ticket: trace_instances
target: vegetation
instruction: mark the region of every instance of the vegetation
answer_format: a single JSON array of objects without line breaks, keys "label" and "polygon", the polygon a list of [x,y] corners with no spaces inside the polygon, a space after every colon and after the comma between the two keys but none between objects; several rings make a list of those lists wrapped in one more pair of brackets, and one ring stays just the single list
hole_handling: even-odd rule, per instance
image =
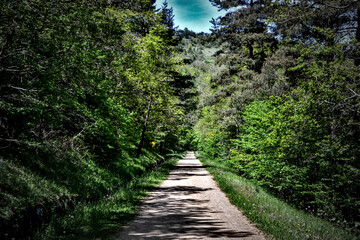
[{"label": "vegetation", "polygon": [[297,239],[301,240],[306,239],[336,239],[340,240],[351,239],[356,239],[356,236],[330,223],[308,213],[294,208],[270,194],[269,192],[248,180],[238,175],[235,169],[229,167],[223,163],[211,160],[198,156],[214,177],[221,189],[225,192],[231,203],[240,208],[249,219],[257,224],[264,231],[271,234],[276,239]]},{"label": "vegetation", "polygon": [[[233,169],[228,185],[239,175],[295,207],[360,235],[360,161],[360,16],[360,2],[351,0],[282,1],[272,0],[209,0],[214,6],[228,11],[225,16],[212,20],[211,34],[195,33],[188,29],[179,30],[174,26],[172,9],[165,2],[161,9],[154,9],[155,0],[110,1],[106,0],[65,1],[26,0],[10,1],[0,0],[0,227],[1,237],[27,238],[33,236],[49,238],[62,231],[68,232],[70,237],[95,235],[94,228],[102,229],[99,223],[111,221],[113,211],[106,199],[121,199],[128,186],[146,178],[144,174],[164,160],[164,156],[190,149],[202,151],[205,158],[216,161],[219,167]],[[79,229],[75,229],[70,223],[79,224]],[[89,222],[93,216],[100,221]],[[340,233],[344,239],[351,235]],[[313,231],[318,236],[328,237]]]},{"label": "vegetation", "polygon": [[53,216],[50,221],[49,226],[43,231],[35,235],[34,239],[106,239],[114,236],[119,230],[119,225],[124,224],[135,216],[139,210],[138,205],[147,193],[162,182],[168,175],[169,172],[175,165],[180,156],[184,158],[184,155],[179,155],[154,167],[151,172],[143,174],[143,175],[133,179],[113,194],[107,195],[95,202],[90,203],[84,202],[77,203],[72,210],[67,212],[67,214],[60,218]]},{"label": "vegetation", "polygon": [[242,1],[211,0],[212,4],[221,9],[228,9],[228,13],[223,17],[213,20],[212,34],[207,38],[223,43],[217,45],[222,48],[214,55],[218,68],[211,72],[211,79],[201,80],[207,93],[199,95],[198,116],[194,134],[206,158],[214,159],[231,168],[236,169],[236,173],[265,188],[281,199],[300,209],[308,211],[333,223],[359,233],[360,221],[359,215],[360,151],[360,110],[360,91],[358,47],[360,38],[359,3],[352,1],[261,1],[254,0]]},{"label": "vegetation", "polygon": [[52,219],[66,216],[70,210],[82,214],[90,205],[93,212],[106,196],[115,196],[146,171],[163,161],[163,155],[179,151],[183,148],[176,137],[181,134],[183,107],[178,104],[178,98],[175,94],[176,88],[173,83],[177,72],[176,68],[179,63],[173,43],[176,38],[172,28],[163,20],[173,12],[165,6],[157,12],[152,0],[124,1],[106,1],[100,0],[78,1],[52,1],[38,0],[2,1],[0,5],[0,147],[0,238],[27,238],[38,231],[53,231]]}]

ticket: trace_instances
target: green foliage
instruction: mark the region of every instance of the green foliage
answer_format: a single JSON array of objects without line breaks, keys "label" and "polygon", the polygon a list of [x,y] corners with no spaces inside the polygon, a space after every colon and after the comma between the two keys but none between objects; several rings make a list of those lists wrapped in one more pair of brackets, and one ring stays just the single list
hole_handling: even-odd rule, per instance
[{"label": "green foliage", "polygon": [[269,235],[269,238],[282,239],[355,239],[357,236],[329,222],[312,215],[308,212],[297,210],[284,201],[280,200],[261,187],[260,187],[247,179],[237,175],[233,168],[229,168],[225,163],[220,163],[203,157],[201,160],[214,177],[214,180],[218,183],[220,188],[225,192],[231,203],[240,208],[245,215],[252,221],[256,223],[259,228]]},{"label": "green foliage", "polygon": [[358,12],[360,3],[349,1],[318,1],[314,4],[306,1],[226,1],[211,0],[212,4],[222,9],[234,8],[225,16],[211,21],[214,25],[212,32],[213,38],[221,38],[224,42],[217,53],[215,63],[222,66],[217,73],[213,74],[210,81],[206,78],[199,79],[198,86],[203,86],[205,94],[199,95],[198,116],[195,132],[202,150],[207,157],[215,159],[233,169],[239,174],[268,189],[278,197],[283,199],[300,209],[309,210],[315,215],[337,223],[358,233],[359,229],[359,147],[360,143],[359,80],[359,67],[358,49],[360,37]]},{"label": "green foliage", "polygon": [[[351,227],[356,227],[359,204],[357,193],[359,174],[359,166],[356,160],[359,153],[358,140],[353,134],[358,131],[358,125],[354,125],[357,118],[350,109],[355,103],[350,100],[353,93],[345,90],[345,85],[349,88],[357,88],[348,81],[355,73],[349,71],[351,64],[342,58],[337,47],[329,47],[325,46],[318,48],[317,52],[311,51],[312,56],[319,54],[318,60],[301,69],[306,72],[307,81],[296,90],[287,95],[271,98],[265,101],[256,101],[247,106],[243,114],[243,124],[240,129],[242,135],[239,140],[233,140],[234,146],[230,162],[249,178],[254,179],[257,183],[270,189],[279,196],[302,208],[309,206],[319,215],[327,215],[335,221],[340,221],[344,219],[352,224]],[[324,61],[320,57],[327,57],[331,54],[339,54],[333,61]],[[303,49],[304,57],[311,53],[307,49]],[[343,104],[341,108],[336,105]]]},{"label": "green foliage", "polygon": [[[119,229],[119,226],[124,224],[136,215],[139,209],[138,206],[147,193],[157,186],[167,177],[169,172],[175,165],[177,161],[181,156],[177,155],[158,165],[152,170],[133,179],[129,182],[123,185],[115,191],[94,202],[89,203],[85,201],[79,203],[70,211],[65,216],[52,218],[47,229],[35,235],[34,239],[97,239],[99,238],[104,239],[116,234]],[[158,156],[147,154],[147,157],[159,160]]]},{"label": "green foliage", "polygon": [[[159,157],[149,153],[149,149],[154,152],[168,153],[170,149],[178,151],[178,126],[181,121],[176,117],[182,115],[182,106],[176,104],[178,100],[171,83],[177,72],[175,68],[178,62],[161,14],[156,12],[152,0],[138,0],[127,3],[97,0],[76,2],[68,1],[22,1],[0,1],[0,95],[0,169],[1,173],[0,186],[1,201],[0,206],[0,228],[1,236],[7,233],[16,238],[26,238],[47,224],[48,218],[68,209],[63,203],[73,204],[79,201],[94,201],[118,189],[126,182],[135,178],[159,162]],[[139,158],[135,155],[141,141],[150,142],[161,137],[163,142],[172,138],[163,149],[144,144]],[[150,113],[145,122],[149,99],[152,103]],[[32,228],[20,225],[37,222]],[[21,234],[15,226],[28,229]]]}]

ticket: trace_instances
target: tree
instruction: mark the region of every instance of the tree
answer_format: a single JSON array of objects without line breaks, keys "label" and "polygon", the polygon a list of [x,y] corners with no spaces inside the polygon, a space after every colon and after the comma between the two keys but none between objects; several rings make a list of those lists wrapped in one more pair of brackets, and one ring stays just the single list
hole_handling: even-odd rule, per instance
[{"label": "tree", "polygon": [[[139,119],[142,119],[142,130],[138,146],[137,154],[140,156],[145,136],[151,117],[151,113],[153,113],[153,119],[159,118],[165,109],[173,107],[171,99],[173,97],[170,83],[172,80],[172,76],[168,73],[176,61],[174,57],[171,53],[170,46],[165,45],[167,41],[156,35],[159,29],[154,29],[135,46],[136,52],[139,53],[139,58],[135,65],[130,69],[128,70],[127,74],[132,84],[133,98],[138,100],[131,106],[135,109],[138,109],[138,113],[140,113]],[[156,125],[156,121],[151,122]],[[157,124],[162,124],[160,120]]]},{"label": "tree", "polygon": [[218,54],[216,61],[217,64],[225,66],[225,69],[218,74],[213,76],[211,82],[214,92],[211,98],[209,98],[209,105],[218,105],[217,111],[218,123],[222,125],[224,131],[227,132],[230,138],[236,138],[238,134],[238,130],[241,124],[241,112],[248,103],[262,97],[261,88],[265,88],[267,83],[263,82],[264,79],[259,76],[262,70],[266,58],[277,49],[277,41],[274,37],[275,33],[269,30],[270,26],[267,22],[267,19],[271,13],[271,1],[222,1],[212,0],[211,3],[220,9],[224,9],[230,11],[224,16],[217,19],[212,19],[213,26],[212,33],[215,37],[221,38],[224,43],[221,50]]},{"label": "tree", "polygon": [[175,27],[174,24],[174,20],[173,7],[170,8],[169,9],[167,0],[165,2],[164,0],[162,7],[160,11],[161,18],[164,25],[164,27],[166,30],[166,38],[173,46],[177,45],[178,42],[175,37],[175,34],[178,27]]}]

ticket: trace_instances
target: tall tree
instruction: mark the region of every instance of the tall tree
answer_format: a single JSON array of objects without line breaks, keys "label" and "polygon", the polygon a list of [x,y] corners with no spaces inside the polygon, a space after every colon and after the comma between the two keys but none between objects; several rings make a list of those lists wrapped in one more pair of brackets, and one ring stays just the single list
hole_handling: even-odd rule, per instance
[{"label": "tall tree", "polygon": [[298,1],[275,1],[278,8],[274,17],[277,28],[283,37],[296,41],[319,37],[323,37],[316,32],[316,27],[327,28],[332,29],[338,36],[338,38],[344,39],[354,37],[359,28],[358,19],[358,14],[357,10],[359,6],[359,1],[347,0],[342,0],[338,1],[332,0],[316,0],[314,1],[304,0]]},{"label": "tall tree", "polygon": [[267,24],[267,19],[271,13],[272,1],[266,0],[231,1],[223,0],[209,0],[212,4],[220,9],[228,10],[228,12],[224,17],[220,17],[216,20],[212,19],[213,26],[212,33],[216,37],[221,38],[224,43],[216,61],[217,64],[225,66],[225,69],[217,75],[213,76],[211,82],[215,93],[209,99],[209,105],[218,105],[217,112],[218,120],[223,126],[223,130],[227,132],[232,139],[237,136],[239,127],[241,123],[241,112],[246,104],[260,97],[260,93],[259,88],[264,84],[259,77],[265,61],[266,57],[276,50],[277,46],[277,42],[274,37],[275,33],[270,30],[271,25]]},{"label": "tall tree", "polygon": [[165,0],[161,8],[160,13],[162,21],[166,30],[166,37],[169,42],[173,45],[175,46],[178,43],[175,38],[175,33],[178,27],[175,27],[174,23],[174,19],[173,8],[171,7],[169,8],[167,0]]}]

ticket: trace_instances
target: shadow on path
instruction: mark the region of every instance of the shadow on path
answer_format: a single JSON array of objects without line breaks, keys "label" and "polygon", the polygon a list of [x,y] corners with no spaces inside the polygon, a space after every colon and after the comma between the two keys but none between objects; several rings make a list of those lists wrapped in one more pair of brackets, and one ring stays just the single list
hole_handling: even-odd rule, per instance
[{"label": "shadow on path", "polygon": [[[190,157],[185,157],[169,175],[167,183],[158,188],[153,191],[142,205],[140,214],[120,233],[116,239],[173,239],[186,238],[190,239],[223,238],[235,238],[239,239],[247,237],[255,234],[249,231],[234,230],[227,227],[227,223],[217,217],[220,214],[224,214],[223,211],[209,206],[210,199],[204,197],[206,192],[215,191],[220,191],[215,187],[205,187],[207,182],[213,181],[208,173],[197,159]],[[195,184],[201,181],[206,183],[201,185]]]},{"label": "shadow on path", "polygon": [[[144,209],[147,209],[146,214],[141,215],[135,220],[136,224],[152,226],[148,228],[139,228],[130,234],[141,238],[168,239],[176,239],[180,234],[184,234],[193,236],[213,238],[238,238],[247,237],[254,234],[250,232],[244,231],[236,231],[228,229],[224,229],[224,222],[218,219],[214,219],[210,214],[216,212],[206,206],[209,200],[202,200],[191,198],[180,199],[170,197],[176,194],[178,198],[180,195],[189,197],[189,196],[205,191],[212,191],[212,188],[205,188],[178,186],[173,187],[165,187],[157,189],[154,193],[143,206]],[[128,239],[132,239],[132,237],[128,235]],[[167,199],[162,201],[158,199]]]}]

